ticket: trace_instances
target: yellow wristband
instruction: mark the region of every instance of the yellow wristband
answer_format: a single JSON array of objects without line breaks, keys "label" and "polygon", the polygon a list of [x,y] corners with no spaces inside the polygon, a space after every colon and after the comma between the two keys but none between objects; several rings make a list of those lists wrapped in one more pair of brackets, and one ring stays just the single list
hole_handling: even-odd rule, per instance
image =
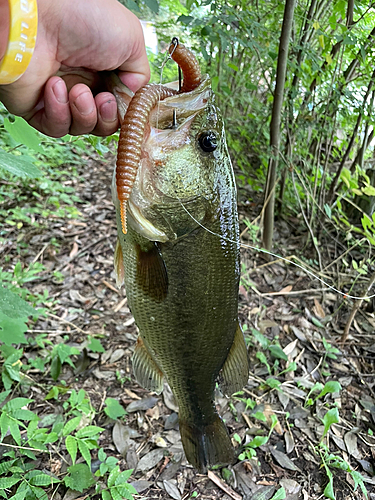
[{"label": "yellow wristband", "polygon": [[0,85],[13,83],[23,75],[29,64],[35,47],[37,30],[37,0],[9,0],[10,28],[7,50],[0,64]]}]

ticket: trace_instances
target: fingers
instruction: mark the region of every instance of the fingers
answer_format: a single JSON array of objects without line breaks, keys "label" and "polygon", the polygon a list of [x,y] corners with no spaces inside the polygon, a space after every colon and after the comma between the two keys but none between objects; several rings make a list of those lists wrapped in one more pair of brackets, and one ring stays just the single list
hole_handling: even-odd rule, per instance
[{"label": "fingers", "polygon": [[92,133],[96,135],[105,136],[113,134],[117,129],[119,125],[117,113],[117,106],[115,98],[112,93],[106,92],[100,93],[94,98],[89,88],[85,85],[81,84],[77,84],[71,90],[69,94],[69,100],[72,117],[72,122],[69,133],[72,135],[80,135],[88,133]]},{"label": "fingers", "polygon": [[114,95],[108,92],[104,92],[99,94],[95,97],[95,101],[97,109],[98,114],[98,118],[96,126],[93,130],[92,133],[99,136],[107,136],[112,134],[116,132],[119,126],[118,113],[117,108],[117,104]]},{"label": "fingers", "polygon": [[71,123],[71,115],[68,94],[65,83],[60,77],[52,77],[47,81],[43,96],[30,114],[23,116],[31,125],[43,133],[52,137],[62,137],[68,133]]},{"label": "fingers", "polygon": [[33,127],[52,137],[61,137],[67,134],[76,135],[91,133],[102,136],[112,135],[119,127],[115,97],[109,92],[100,93],[94,98],[88,86],[80,83],[72,87],[68,95],[65,81],[58,77],[52,77],[47,82],[43,97],[34,109],[32,116],[25,117]]}]

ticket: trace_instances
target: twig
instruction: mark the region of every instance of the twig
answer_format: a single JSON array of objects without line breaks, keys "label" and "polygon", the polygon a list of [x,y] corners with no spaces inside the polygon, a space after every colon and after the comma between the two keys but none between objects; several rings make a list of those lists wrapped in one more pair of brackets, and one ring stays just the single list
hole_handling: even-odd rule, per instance
[{"label": "twig", "polygon": [[49,312],[46,312],[47,316],[69,325],[71,326],[80,332],[86,335],[88,335],[91,333],[86,331],[85,331],[80,328],[74,324],[60,317]]},{"label": "twig", "polygon": [[44,252],[49,245],[51,243],[49,242],[45,244],[40,251],[33,260],[32,263],[35,263]]},{"label": "twig", "polygon": [[117,304],[113,309],[113,311],[117,313],[118,311],[122,309],[122,308],[127,302],[127,297],[124,298],[124,299],[120,301],[121,302]]},{"label": "twig", "polygon": [[[361,300],[356,301],[351,312],[347,322],[345,326],[344,331],[341,338],[341,342],[344,343],[347,339],[351,325],[359,308],[361,307],[363,300],[364,299],[359,299]],[[363,295],[367,295],[373,285],[375,281],[375,272],[374,272],[371,277],[368,285],[366,289],[365,290]]]},{"label": "twig", "polygon": [[103,279],[102,278],[102,283],[108,288],[115,292],[116,293],[121,296],[122,295],[120,291],[110,283]]},{"label": "twig", "polygon": [[284,295],[295,295],[307,293],[322,292],[330,290],[330,288],[323,288],[319,289],[310,289],[294,291],[284,291],[264,293],[261,293],[260,296],[265,296]]},{"label": "twig", "polygon": [[242,500],[242,496],[237,493],[231,488],[227,485],[217,476],[211,471],[209,469],[208,474],[208,478],[213,482],[220,488],[228,495],[235,500]]},{"label": "twig", "polygon": [[42,453],[49,453],[49,451],[47,450],[42,450],[30,447],[21,446],[8,444],[3,442],[2,441],[1,446],[8,447],[12,448],[17,449],[27,450],[34,451]]}]

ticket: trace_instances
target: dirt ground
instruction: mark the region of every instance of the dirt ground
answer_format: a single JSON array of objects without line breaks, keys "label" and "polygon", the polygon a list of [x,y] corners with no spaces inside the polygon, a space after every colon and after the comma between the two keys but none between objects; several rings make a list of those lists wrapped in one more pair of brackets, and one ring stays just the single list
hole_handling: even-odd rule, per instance
[{"label": "dirt ground", "polygon": [[[136,383],[132,374],[131,358],[137,333],[135,324],[128,307],[125,292],[116,288],[113,267],[113,257],[116,240],[115,214],[110,195],[112,165],[89,158],[82,167],[80,177],[71,181],[83,203],[78,205],[82,215],[82,220],[63,221],[51,218],[43,231],[31,232],[28,236],[29,250],[28,263],[37,257],[49,271],[59,269],[65,277],[64,282],[40,281],[29,287],[35,293],[47,289],[53,303],[49,316],[38,320],[34,332],[47,332],[51,340],[81,347],[87,343],[87,335],[97,336],[106,350],[102,354],[84,349],[75,363],[75,370],[65,364],[61,377],[70,388],[86,390],[98,415],[94,424],[105,428],[100,445],[107,453],[121,459],[121,469],[135,468],[131,481],[143,499],[178,499],[267,500],[283,485],[288,500],[321,499],[328,480],[317,448],[323,432],[323,418],[328,404],[339,407],[340,422],[332,426],[326,439],[330,452],[338,455],[363,475],[370,498],[375,498],[375,445],[374,340],[375,318],[370,304],[365,304],[357,314],[345,346],[339,342],[353,304],[296,268],[276,259],[269,262],[258,252],[246,248],[242,250],[243,275],[240,291],[240,323],[245,325],[251,363],[251,375],[242,395],[228,399],[217,393],[218,410],[225,421],[238,453],[257,435],[267,435],[273,414],[279,419],[268,443],[256,449],[257,460],[237,459],[234,466],[200,475],[185,461],[179,434],[176,403],[167,388],[162,395],[149,394]],[[286,257],[293,255],[307,238],[301,219],[290,219],[276,223],[275,250]],[[54,402],[44,400],[45,395],[38,384],[52,383],[51,375],[35,371],[29,374],[37,382],[27,397],[33,398],[40,418],[59,410]],[[334,491],[338,500],[366,498],[358,486],[355,491],[352,476],[346,471],[334,469]],[[323,384],[329,380],[338,381],[342,387],[341,393],[327,394],[308,407],[309,391],[317,381]],[[124,420],[116,422],[108,418],[102,410],[106,397],[117,398],[128,412]],[[260,210],[256,203],[247,203],[244,192],[239,192],[240,217],[253,220]],[[272,350],[262,347],[252,329],[259,332],[274,345],[279,342],[289,361],[272,356]],[[333,240],[325,239],[322,248],[326,259],[334,260],[342,251]],[[53,499],[70,500],[81,496],[62,490]],[[271,375],[281,383],[276,388],[265,383]],[[249,243],[245,225],[241,223],[243,243]],[[60,243],[59,249],[49,244],[52,236]],[[297,363],[295,370],[283,371],[293,362]],[[324,274],[329,278],[335,270],[334,265]],[[313,252],[308,245],[304,252],[312,258]],[[257,412],[265,414],[264,422],[256,417]],[[69,459],[66,449],[60,449],[60,454]],[[245,403],[252,400],[256,406],[252,409]],[[94,453],[93,467],[99,466]],[[64,472],[65,465],[61,462],[59,471]],[[12,255],[11,244],[7,252]]]}]

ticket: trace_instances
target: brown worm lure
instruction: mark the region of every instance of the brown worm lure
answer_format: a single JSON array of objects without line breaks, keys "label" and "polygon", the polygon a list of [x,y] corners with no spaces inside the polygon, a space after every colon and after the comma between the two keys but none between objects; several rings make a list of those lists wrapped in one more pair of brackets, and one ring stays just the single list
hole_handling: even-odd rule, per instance
[{"label": "brown worm lure", "polygon": [[190,50],[178,43],[177,38],[173,38],[169,50],[170,56],[180,67],[183,77],[183,85],[179,91],[174,90],[158,84],[148,84],[137,91],[130,103],[122,124],[119,138],[116,167],[116,184],[118,197],[120,204],[120,210],[123,234],[127,233],[126,216],[126,208],[136,176],[141,155],[141,149],[146,125],[151,111],[158,101],[177,94],[193,91],[201,83],[201,73],[198,61]]}]

